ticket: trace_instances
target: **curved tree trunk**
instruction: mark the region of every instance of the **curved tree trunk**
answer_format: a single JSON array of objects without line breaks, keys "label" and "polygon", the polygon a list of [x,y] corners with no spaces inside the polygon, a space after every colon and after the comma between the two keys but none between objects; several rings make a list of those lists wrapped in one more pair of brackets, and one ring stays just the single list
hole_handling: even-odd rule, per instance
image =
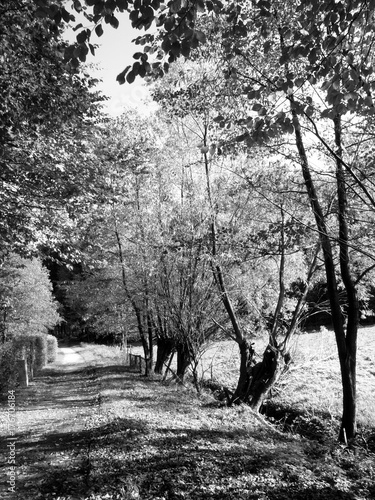
[{"label": "curved tree trunk", "polygon": [[284,354],[284,350],[268,345],[263,355],[263,359],[259,363],[253,364],[254,349],[245,341],[240,347],[241,358],[240,375],[236,390],[229,404],[239,404],[243,402],[247,403],[254,411],[259,411],[270,390],[278,380],[287,367],[290,358]]},{"label": "curved tree trunk", "polygon": [[248,397],[251,381],[253,364],[254,350],[247,340],[243,339],[242,343],[239,343],[240,355],[240,370],[239,377],[235,391],[231,399],[230,404],[239,404],[246,401]]},{"label": "curved tree trunk", "polygon": [[252,377],[249,389],[248,403],[251,408],[257,411],[259,411],[270,390],[279,379],[286,369],[288,365],[287,361],[289,358],[285,356],[281,349],[268,345],[264,353],[262,361],[255,365],[252,370]]}]

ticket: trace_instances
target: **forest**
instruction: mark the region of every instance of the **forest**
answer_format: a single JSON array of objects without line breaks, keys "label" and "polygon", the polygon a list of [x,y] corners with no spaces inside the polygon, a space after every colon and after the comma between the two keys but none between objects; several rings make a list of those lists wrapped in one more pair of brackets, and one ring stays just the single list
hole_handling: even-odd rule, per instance
[{"label": "forest", "polygon": [[[373,249],[375,209],[375,134],[374,79],[375,2],[362,0],[273,0],[172,0],[165,4],[157,0],[74,0],[72,9],[85,18],[85,25],[78,22],[62,0],[4,0],[0,7],[1,114],[0,127],[0,333],[1,385],[4,390],[15,359],[25,347],[48,337],[49,352],[58,349],[51,337],[103,344],[141,343],[145,377],[163,376],[169,370],[177,387],[190,382],[199,393],[211,387],[227,407],[246,405],[256,413],[261,412],[284,377],[301,360],[293,347],[297,338],[313,331],[333,332],[340,373],[342,410],[337,439],[348,447],[358,436],[357,346],[362,326],[375,323],[375,254]],[[128,110],[118,117],[107,116],[103,110],[104,99],[84,62],[105,30],[121,29],[121,19],[126,15],[139,31],[133,65],[123,69],[119,61],[118,84],[131,85],[137,77],[145,79],[158,109],[146,116]],[[220,341],[235,346],[238,365],[235,384],[228,386],[202,378],[198,368],[208,347]],[[63,33],[68,25],[75,27],[76,43],[64,42]],[[368,336],[369,350],[375,340]]]}]

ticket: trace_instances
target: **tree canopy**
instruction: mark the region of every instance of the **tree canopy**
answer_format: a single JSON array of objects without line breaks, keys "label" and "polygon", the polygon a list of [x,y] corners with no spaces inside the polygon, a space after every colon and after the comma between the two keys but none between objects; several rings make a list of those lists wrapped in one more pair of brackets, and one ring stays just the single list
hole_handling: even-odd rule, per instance
[{"label": "tree canopy", "polygon": [[[64,60],[64,51],[68,45],[61,39],[61,28],[53,21],[39,17],[37,4],[31,2],[17,0],[2,2],[0,9],[0,56],[2,64],[0,79],[1,96],[0,155],[2,208],[0,218],[0,231],[3,252],[6,248],[26,249],[27,243],[32,240],[36,241],[47,221],[51,231],[58,212],[65,210],[68,204],[73,205],[84,177],[80,163],[84,161],[81,150],[85,131],[98,118],[99,104],[102,98],[91,90],[95,82],[85,72],[79,72]],[[53,7],[58,12],[58,4]]]}]

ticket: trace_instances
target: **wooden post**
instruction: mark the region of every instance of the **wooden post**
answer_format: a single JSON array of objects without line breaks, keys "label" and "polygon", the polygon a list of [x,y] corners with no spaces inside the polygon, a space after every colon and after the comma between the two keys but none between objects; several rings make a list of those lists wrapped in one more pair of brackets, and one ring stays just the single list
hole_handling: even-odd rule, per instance
[{"label": "wooden post", "polygon": [[27,363],[26,359],[17,359],[16,361],[16,365],[18,378],[18,382],[21,387],[26,387],[29,385],[28,376]]}]

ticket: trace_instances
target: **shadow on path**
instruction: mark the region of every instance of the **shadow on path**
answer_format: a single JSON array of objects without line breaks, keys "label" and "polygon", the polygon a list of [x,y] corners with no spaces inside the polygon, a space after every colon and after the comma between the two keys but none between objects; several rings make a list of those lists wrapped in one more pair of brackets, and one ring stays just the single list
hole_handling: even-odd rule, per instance
[{"label": "shadow on path", "polygon": [[16,449],[17,493],[9,492],[7,483],[8,459],[7,452],[0,455],[0,465],[6,473],[0,476],[0,499],[5,500],[30,500],[38,497],[41,485],[45,480],[54,464],[75,464],[82,461],[92,434],[93,423],[98,412],[101,394],[112,378],[116,378],[116,386],[125,391],[132,387],[135,375],[127,367],[120,365],[97,366],[88,364],[81,352],[83,348],[70,346],[59,348],[56,362],[43,369],[32,381],[28,388],[17,388],[16,393],[16,430],[15,441]]}]

